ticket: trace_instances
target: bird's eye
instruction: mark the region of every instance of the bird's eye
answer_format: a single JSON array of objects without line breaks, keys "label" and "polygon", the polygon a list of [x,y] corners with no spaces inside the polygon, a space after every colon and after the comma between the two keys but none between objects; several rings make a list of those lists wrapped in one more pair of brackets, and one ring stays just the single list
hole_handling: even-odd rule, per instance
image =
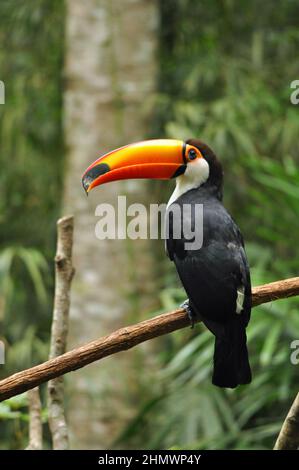
[{"label": "bird's eye", "polygon": [[194,149],[190,149],[188,153],[188,156],[189,160],[193,160],[197,158],[197,154],[195,150]]}]

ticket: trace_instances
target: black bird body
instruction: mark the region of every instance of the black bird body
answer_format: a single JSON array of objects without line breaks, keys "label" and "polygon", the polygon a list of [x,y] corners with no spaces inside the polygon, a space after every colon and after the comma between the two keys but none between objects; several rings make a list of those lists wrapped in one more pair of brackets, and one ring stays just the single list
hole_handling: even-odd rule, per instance
[{"label": "black bird body", "polygon": [[[205,324],[216,337],[215,346],[213,383],[218,386],[235,388],[238,384],[250,383],[251,376],[246,343],[246,327],[250,319],[251,305],[251,293],[250,272],[244,248],[243,238],[238,227],[222,204],[222,176],[218,167],[219,181],[213,174],[213,163],[210,159],[210,178],[202,185],[197,188],[187,191],[174,201],[181,209],[178,213],[172,210],[172,204],[168,207],[169,229],[169,237],[166,244],[168,255],[174,262],[181,281],[189,298],[189,306],[195,315],[199,316]],[[183,207],[189,205],[194,209],[195,204],[203,204],[203,217],[201,229],[203,233],[202,247],[195,250],[186,249],[186,243],[190,242],[184,235],[184,227],[189,226],[194,230],[195,226],[194,219],[195,211],[184,211]],[[175,239],[173,235],[181,228],[181,238]]]},{"label": "black bird body", "polygon": [[[210,188],[202,187],[188,191],[174,202],[181,207],[180,215],[182,220],[176,220],[174,216],[170,218],[169,234],[176,233],[175,223],[182,229],[180,239],[168,239],[167,244],[168,255],[174,262],[181,280],[195,310],[207,319],[227,323],[236,316],[237,290],[245,289],[244,307],[240,315],[246,327],[250,317],[250,302],[251,298],[250,275],[241,233],[234,221]],[[185,244],[191,241],[184,237],[183,226],[192,226],[192,221],[186,219],[193,215],[195,211],[188,212],[183,210],[183,206],[188,204],[193,205],[198,204],[203,204],[203,243],[201,248],[196,250],[185,250]],[[171,212],[171,205],[168,211]]]}]

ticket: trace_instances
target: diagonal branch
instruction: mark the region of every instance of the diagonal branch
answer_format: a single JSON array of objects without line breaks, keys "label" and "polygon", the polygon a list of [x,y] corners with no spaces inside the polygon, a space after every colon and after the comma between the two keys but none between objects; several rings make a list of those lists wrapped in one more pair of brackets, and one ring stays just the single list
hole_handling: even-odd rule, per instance
[{"label": "diagonal branch", "polygon": [[[111,334],[93,341],[34,367],[17,373],[1,381],[0,382],[0,401],[1,401],[26,391],[52,379],[63,375],[71,371],[79,369],[91,363],[121,351],[127,350],[143,342],[188,326],[191,324],[184,310],[179,309],[155,317],[133,325],[119,329]],[[276,300],[293,296],[299,295],[299,277],[296,277],[260,286],[253,288],[252,299],[253,306]]]}]

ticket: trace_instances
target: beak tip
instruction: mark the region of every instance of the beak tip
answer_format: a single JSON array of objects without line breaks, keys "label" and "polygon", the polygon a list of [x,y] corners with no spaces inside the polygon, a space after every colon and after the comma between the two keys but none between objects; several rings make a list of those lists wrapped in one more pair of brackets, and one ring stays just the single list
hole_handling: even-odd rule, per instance
[{"label": "beak tip", "polygon": [[90,185],[89,184],[86,180],[84,176],[83,176],[81,181],[83,189],[84,189],[86,196],[88,196],[89,188]]},{"label": "beak tip", "polygon": [[110,167],[105,163],[100,163],[88,169],[84,174],[82,178],[82,185],[87,195],[91,189],[97,185],[98,184],[95,184],[97,179],[102,175],[110,171]]}]

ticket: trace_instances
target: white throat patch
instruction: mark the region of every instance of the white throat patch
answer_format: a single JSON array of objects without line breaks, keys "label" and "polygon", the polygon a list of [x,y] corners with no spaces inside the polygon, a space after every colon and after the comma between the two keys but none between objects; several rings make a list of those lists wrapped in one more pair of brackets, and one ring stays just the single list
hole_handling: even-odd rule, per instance
[{"label": "white throat patch", "polygon": [[176,186],[174,191],[167,204],[167,208],[174,202],[183,194],[192,189],[197,188],[207,181],[209,174],[209,166],[207,162],[204,158],[199,158],[195,160],[187,163],[187,167],[185,173],[181,175],[176,178]]}]

